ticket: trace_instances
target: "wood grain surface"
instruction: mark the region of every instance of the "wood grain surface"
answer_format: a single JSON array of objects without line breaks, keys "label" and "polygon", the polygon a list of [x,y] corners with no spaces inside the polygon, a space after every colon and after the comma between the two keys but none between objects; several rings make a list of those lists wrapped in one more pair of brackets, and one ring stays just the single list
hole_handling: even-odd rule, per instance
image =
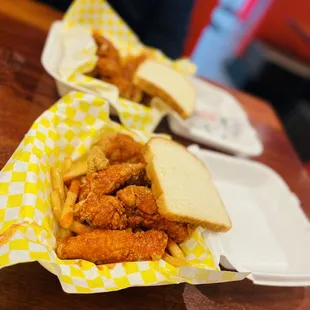
[{"label": "wood grain surface", "polygon": [[[220,310],[233,309],[310,309],[310,288],[281,288],[256,286],[247,280],[241,282],[213,285],[190,286],[186,284],[144,288],[132,288],[113,293],[90,295],[68,295],[63,292],[57,278],[44,269],[37,263],[30,263],[13,266],[0,271],[0,310],[35,309],[115,309],[119,310],[128,309],[216,309]],[[35,119],[56,101],[58,97],[53,79],[45,73],[40,63],[41,52],[47,34],[45,29],[14,14],[1,13],[0,8],[0,169],[12,154]],[[245,108],[263,143],[265,149],[263,155],[254,159],[270,166],[282,176],[291,188],[299,197],[306,213],[310,216],[310,182],[277,117],[269,105],[258,99],[236,91],[232,91]],[[166,121],[162,121],[158,131],[170,132]],[[56,13],[50,9],[50,22],[54,19]],[[186,144],[191,142],[175,136],[176,139]],[[44,13],[49,14],[49,9]]]},{"label": "wood grain surface", "polygon": [[35,27],[45,31],[49,31],[48,30],[52,21],[62,18],[62,13],[52,9],[47,5],[37,2],[33,0],[1,0],[0,11],[1,14],[6,15],[14,19],[17,19],[27,24]]}]

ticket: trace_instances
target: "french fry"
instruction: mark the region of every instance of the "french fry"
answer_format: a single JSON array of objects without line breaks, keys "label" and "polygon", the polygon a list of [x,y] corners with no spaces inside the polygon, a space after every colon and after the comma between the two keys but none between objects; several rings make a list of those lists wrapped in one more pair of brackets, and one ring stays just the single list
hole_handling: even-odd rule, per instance
[{"label": "french fry", "polygon": [[50,198],[51,196],[51,203],[53,212],[58,222],[60,222],[61,215],[62,211],[62,204],[60,195],[58,190],[53,190],[51,193]]},{"label": "french fry", "polygon": [[78,213],[83,203],[83,201],[82,201],[75,203],[73,207],[73,211],[74,213]]},{"label": "french fry", "polygon": [[185,260],[185,256],[183,252],[176,242],[172,241],[174,240],[169,239],[167,247],[169,251],[172,256],[181,260]]},{"label": "french fry", "polygon": [[89,226],[87,226],[76,221],[73,221],[73,222],[69,228],[71,231],[79,235],[79,234],[83,234],[89,232],[93,230],[94,229]]},{"label": "french fry", "polygon": [[67,229],[60,227],[60,228],[57,235],[58,238],[63,239],[70,237],[73,235],[71,231],[68,229]]},{"label": "french fry", "polygon": [[70,157],[66,157],[64,161],[64,173],[68,172],[71,168],[72,166],[72,159]]},{"label": "french fry", "polygon": [[[53,190],[51,194],[51,199],[52,209],[57,221],[60,222],[61,215],[62,213],[62,207],[60,195],[58,191],[57,190]],[[58,237],[61,238],[66,238],[72,236],[72,232],[71,231],[75,232],[77,226],[78,227],[80,226],[78,225],[86,226],[74,221],[70,227],[67,229],[60,227],[58,234]],[[80,231],[86,231],[85,227],[83,230],[80,227],[79,230]],[[71,229],[71,226],[72,226],[73,229]]]},{"label": "french fry", "polygon": [[64,205],[61,215],[60,221],[60,225],[64,228],[68,228],[72,225],[73,221],[73,209],[78,196],[80,184],[80,180],[73,180],[71,183],[66,199]]},{"label": "french fry", "polygon": [[175,267],[188,266],[189,264],[184,260],[182,260],[178,258],[172,256],[166,253],[162,256],[162,259],[171,265]]},{"label": "french fry", "polygon": [[53,190],[58,190],[60,195],[61,201],[64,202],[65,198],[64,183],[60,173],[56,168],[51,168],[51,178]]},{"label": "french fry", "polygon": [[[58,236],[60,238],[65,238],[71,236],[73,232],[77,234],[81,234],[92,231],[92,228],[88,226],[82,224],[76,221],[72,221],[71,225],[69,225],[68,229],[61,227],[59,231]],[[51,199],[52,209],[57,221],[58,221],[60,224],[62,215],[63,209],[63,205],[61,199],[60,194],[58,190],[53,190],[51,194]],[[73,186],[72,184],[73,189],[77,197],[79,186],[77,187],[78,182],[74,182]],[[75,203],[76,197],[73,203],[73,206]],[[71,197],[72,192],[72,190],[70,195]],[[72,189],[70,185],[70,190]],[[73,200],[69,201],[72,202]]]},{"label": "french fry", "polygon": [[88,169],[87,161],[86,158],[83,158],[83,159],[72,163],[72,166],[69,171],[66,172],[63,177],[64,181],[67,182],[79,177],[86,174]]},{"label": "french fry", "polygon": [[66,197],[68,192],[68,188],[65,184],[64,188],[65,192],[65,197]]}]

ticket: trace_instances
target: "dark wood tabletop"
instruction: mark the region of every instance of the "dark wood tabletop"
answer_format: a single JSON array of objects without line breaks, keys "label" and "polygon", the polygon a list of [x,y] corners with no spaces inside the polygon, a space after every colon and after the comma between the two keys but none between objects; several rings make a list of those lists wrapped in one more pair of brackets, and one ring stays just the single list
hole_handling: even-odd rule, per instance
[{"label": "dark wood tabletop", "polygon": [[[0,310],[35,309],[144,309],[256,309],[310,309],[310,288],[284,288],[255,286],[248,280],[233,283],[192,286],[187,284],[142,288],[132,288],[117,292],[91,295],[69,295],[63,292],[57,278],[44,269],[37,263],[28,263],[5,268],[0,271]],[[61,14],[47,7],[26,0],[20,1],[1,0],[0,11],[0,168],[6,163],[35,119],[56,101],[58,97],[53,79],[47,75],[40,63],[40,58],[49,25],[54,19],[59,18]],[[261,100],[240,92],[231,90],[244,107],[249,116],[251,123],[255,126],[264,145],[264,154],[254,159],[269,166],[279,173],[298,196],[306,213],[310,216],[310,181],[283,128],[273,109],[266,103]],[[162,121],[158,131],[170,133],[166,121]],[[20,9],[24,12],[16,12],[18,2],[22,3]],[[176,139],[188,144],[191,142],[175,136]],[[12,10],[12,1],[15,5]]]}]

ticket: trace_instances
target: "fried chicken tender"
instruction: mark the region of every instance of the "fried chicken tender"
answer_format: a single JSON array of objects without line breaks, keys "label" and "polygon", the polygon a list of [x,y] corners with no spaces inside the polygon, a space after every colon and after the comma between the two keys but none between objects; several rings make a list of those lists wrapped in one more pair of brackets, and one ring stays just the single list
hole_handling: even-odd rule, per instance
[{"label": "fried chicken tender", "polygon": [[187,239],[189,237],[188,224],[178,222],[170,221],[162,217],[157,220],[157,216],[156,215],[156,220],[150,220],[152,221],[147,220],[143,222],[143,227],[149,229],[153,228],[156,229],[163,231],[167,233],[169,237],[177,243],[181,243]]},{"label": "fried chicken tender", "polygon": [[137,56],[128,56],[128,57],[124,59],[123,66],[123,74],[128,80],[132,80],[133,76],[140,64],[141,64],[149,57],[144,53],[141,54]]},{"label": "fried chicken tender", "polygon": [[85,183],[82,183],[80,187],[80,190],[78,200],[79,204],[82,200],[83,201],[86,199],[90,192],[90,180],[89,182],[90,177],[89,176],[85,178]]},{"label": "fried chicken tender", "polygon": [[98,32],[94,30],[93,35],[93,36],[95,40],[98,47],[97,54],[100,57],[102,57],[115,60],[116,61],[121,64],[119,52],[118,51],[112,43],[112,42],[107,39]]},{"label": "fried chicken tender", "polygon": [[109,40],[102,36],[98,32],[94,32],[93,36],[98,47],[97,54],[99,57],[95,69],[88,73],[88,75],[98,78],[106,82],[113,84],[117,86],[121,97],[136,102],[140,102],[144,99],[144,94],[142,90],[133,84],[132,80],[135,72],[139,65],[148,57],[146,53],[141,54],[137,56],[129,56],[122,61],[119,52]]},{"label": "fried chicken tender", "polygon": [[93,71],[88,74],[94,75],[94,72],[102,81],[110,82],[110,79],[114,77],[123,75],[123,70],[120,56],[118,51],[115,47],[109,40],[102,36],[98,32],[94,32],[93,35],[94,38],[98,47],[97,54],[99,57],[97,62],[96,67],[97,72]]},{"label": "fried chicken tender", "polygon": [[143,184],[145,177],[145,165],[141,163],[136,164],[126,163],[122,163],[108,166],[105,170],[102,170],[97,173],[88,174],[87,178],[86,183],[81,186],[80,191],[79,201],[86,199],[89,193],[91,192],[99,197],[104,195],[108,195],[113,193],[121,187],[125,185],[136,184]]},{"label": "fried chicken tender", "polygon": [[86,200],[82,201],[76,205],[76,208],[74,214],[75,219],[82,223],[87,222],[90,226],[94,228],[117,229],[125,229],[127,226],[127,219],[124,207],[121,201],[117,198],[113,196],[98,196],[91,192],[88,196]]},{"label": "fried chicken tender", "polygon": [[92,190],[85,200],[79,202],[76,206],[74,214],[75,219],[81,223],[86,222],[93,228],[112,229],[122,229],[131,228],[135,230],[140,228],[147,229],[157,229],[166,232],[168,236],[178,243],[182,242],[189,236],[188,225],[186,224],[167,220],[158,213],[158,208],[152,192],[149,188],[142,186],[136,186],[132,185],[118,191],[116,197],[112,196],[96,194]]},{"label": "fried chicken tender", "polygon": [[143,92],[140,88],[135,85],[132,84],[131,91],[130,100],[134,102],[138,102],[138,103],[142,101],[143,99]]},{"label": "fried chicken tender", "polygon": [[144,186],[137,186],[131,185],[133,186],[129,186],[124,189],[117,192],[117,196],[120,200],[124,202],[127,208],[135,209],[137,208],[143,212],[149,215],[153,215],[157,213],[158,211],[158,207],[156,203],[155,199],[150,189]]},{"label": "fried chicken tender", "polygon": [[123,203],[125,207],[128,219],[128,226],[134,229],[140,227],[146,229],[150,229],[152,228],[164,231],[176,242],[178,243],[182,242],[188,238],[189,234],[188,229],[188,225],[184,223],[176,222],[168,220],[161,216],[158,212],[158,207],[155,199],[150,189],[146,187],[142,186],[129,186],[117,192],[117,196]]},{"label": "fried chicken tender", "polygon": [[118,134],[103,137],[101,141],[97,144],[103,151],[105,155],[111,164],[127,162],[134,163],[144,163],[144,158],[142,154],[143,145],[141,143],[137,142],[130,136],[124,134],[116,133]]},{"label": "fried chicken tender", "polygon": [[140,102],[143,98],[143,93],[141,89],[134,85],[131,81],[127,79],[123,76],[118,74],[114,74],[114,75],[108,78],[103,78],[103,80],[107,82],[115,85],[118,87],[120,96],[128,100],[130,100],[136,102]]},{"label": "fried chicken tender", "polygon": [[97,67],[100,78],[101,79],[105,81],[112,78],[113,77],[119,75],[121,75],[122,69],[120,63],[119,64],[116,60],[100,57],[97,62]]},{"label": "fried chicken tender", "polygon": [[163,255],[168,241],[168,237],[164,232],[156,230],[150,230],[146,232],[140,232],[134,233],[124,230],[120,231],[116,230],[98,230],[100,229],[61,241],[57,245],[56,253],[60,259],[84,259],[99,264],[124,262],[150,260],[159,260]]},{"label": "fried chicken tender", "polygon": [[132,87],[132,83],[121,75],[114,75],[107,80],[107,78],[105,81],[109,83],[113,84],[118,87],[120,97],[130,100],[131,100]]}]

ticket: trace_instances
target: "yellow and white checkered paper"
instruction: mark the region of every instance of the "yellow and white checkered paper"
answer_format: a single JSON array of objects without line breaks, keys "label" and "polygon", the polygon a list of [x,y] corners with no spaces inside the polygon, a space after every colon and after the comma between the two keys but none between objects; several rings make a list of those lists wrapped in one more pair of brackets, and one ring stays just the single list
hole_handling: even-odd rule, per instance
[{"label": "yellow and white checkered paper", "polygon": [[[175,61],[168,59],[161,51],[147,47],[142,44],[134,33],[110,6],[106,0],[76,0],[70,7],[64,16],[63,42],[64,53],[69,57],[65,57],[60,65],[61,78],[64,78],[71,84],[82,87],[104,98],[109,95],[107,91],[107,86],[111,85],[109,89],[113,89],[112,85],[83,74],[90,71],[95,67],[97,60],[95,43],[91,36],[94,29],[99,31],[112,42],[120,52],[121,56],[137,55],[143,52],[146,52],[155,59],[166,64],[183,73],[189,75],[195,73],[196,67],[186,59],[182,59]],[[156,127],[162,118],[169,110],[163,105],[152,103],[150,107],[121,98],[117,100],[109,102],[117,112],[124,126],[141,130],[153,131]],[[84,26],[84,31],[80,28]],[[61,70],[62,66],[66,70]]]},{"label": "yellow and white checkered paper", "polygon": [[85,154],[96,141],[105,134],[120,132],[132,135],[136,140],[143,142],[149,140],[149,135],[138,131],[130,132],[120,125],[109,120],[109,104],[104,100],[89,94],[77,92],[71,92],[60,100],[36,120],[13,155],[0,173],[0,268],[23,262],[37,261],[47,269],[58,277],[64,291],[71,293],[87,293],[104,292],[118,290],[133,286],[143,286],[185,282],[194,283],[208,283],[239,280],[244,278],[244,274],[217,271],[211,253],[207,247],[202,236],[203,230],[199,228],[195,230],[191,238],[182,244],[182,248],[187,256],[187,260],[192,263],[193,267],[176,268],[163,261],[149,262],[127,262],[110,265],[97,266],[92,263],[81,260],[59,260],[54,251],[56,243],[55,236],[59,227],[53,215],[49,196],[51,191],[50,168],[55,167],[62,168],[64,158],[69,156],[75,159]]}]

